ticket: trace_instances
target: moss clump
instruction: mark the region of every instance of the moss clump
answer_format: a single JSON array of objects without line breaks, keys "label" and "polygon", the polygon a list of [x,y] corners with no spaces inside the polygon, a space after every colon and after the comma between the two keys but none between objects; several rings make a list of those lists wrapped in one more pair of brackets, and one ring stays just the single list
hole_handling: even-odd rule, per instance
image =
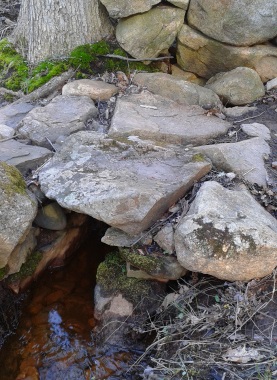
[{"label": "moss clump", "polygon": [[125,260],[135,267],[145,271],[148,273],[155,272],[159,269],[160,265],[160,260],[156,257],[147,256],[143,256],[139,254],[133,252],[129,249],[120,249],[120,256]]},{"label": "moss clump", "polygon": [[0,84],[8,89],[15,91],[22,89],[22,84],[28,76],[28,66],[21,55],[17,53],[13,46],[9,43],[7,39],[0,40]]},{"label": "moss clump", "polygon": [[29,255],[25,263],[23,263],[20,269],[20,271],[9,276],[8,279],[9,282],[13,282],[21,280],[26,278],[34,273],[38,265],[42,258],[43,254],[39,251],[35,251]]},{"label": "moss clump", "polygon": [[0,269],[0,281],[4,279],[8,271],[8,269],[6,265],[5,267],[1,268]]},{"label": "moss clump", "polygon": [[112,54],[127,57],[126,52],[114,45],[105,41],[101,41],[93,44],[87,44],[76,47],[70,54],[68,59],[58,60],[46,60],[34,66],[30,66],[16,50],[13,46],[7,39],[0,40],[0,85],[14,91],[22,90],[25,94],[33,91],[49,81],[52,78],[59,75],[71,67],[76,70],[75,77],[78,79],[85,78],[89,75],[102,73],[106,71],[123,71],[127,73],[133,70],[144,71],[158,71],[151,65],[145,65],[141,62],[129,62],[114,58],[104,58],[103,56],[107,54]]},{"label": "moss clump", "polygon": [[72,51],[70,55],[69,64],[80,72],[85,72],[89,74],[93,74],[100,73],[106,71],[111,72],[115,71],[119,71],[128,72],[134,70],[152,72],[158,70],[151,65],[146,65],[141,62],[130,62],[122,60],[115,58],[110,58],[100,57],[107,54],[111,54],[126,57],[128,57],[127,53],[123,50],[105,41],[101,41],[94,44],[88,44],[80,46],[76,48]]},{"label": "moss clump", "polygon": [[126,266],[125,259],[124,261],[116,251],[107,255],[104,262],[101,263],[98,267],[96,278],[98,284],[100,285],[104,292],[115,292],[122,293],[125,298],[129,301],[135,304],[139,303],[143,297],[147,297],[149,295],[150,291],[151,282],[146,280],[141,280],[133,278],[128,278],[126,275]]},{"label": "moss clump", "polygon": [[203,154],[199,153],[195,154],[192,156],[192,157],[191,161],[194,162],[205,162],[206,160]]},{"label": "moss clump", "polygon": [[23,195],[26,194],[26,184],[20,172],[13,166],[9,165],[5,162],[1,162],[0,165],[0,169],[2,168],[4,171],[5,175],[8,179],[2,179],[0,182],[0,189],[6,193],[7,195],[11,195],[15,193]]}]

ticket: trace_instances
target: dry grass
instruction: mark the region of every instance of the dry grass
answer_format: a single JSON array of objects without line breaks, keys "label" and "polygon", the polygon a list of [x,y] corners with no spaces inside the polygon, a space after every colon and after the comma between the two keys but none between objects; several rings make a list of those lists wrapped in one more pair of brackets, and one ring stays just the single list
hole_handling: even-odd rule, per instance
[{"label": "dry grass", "polygon": [[233,283],[224,282],[210,277],[204,277],[199,280],[193,279],[179,283],[179,289],[167,297],[163,306],[145,327],[145,332],[155,333],[156,337],[154,341],[139,360],[137,364],[147,356],[151,356],[151,366],[145,370],[144,379],[174,379],[206,380],[211,379],[218,380],[245,379],[258,380],[263,379],[272,380],[277,378],[277,361],[276,357],[277,349],[277,318],[276,271],[271,276],[246,283],[237,282]]}]

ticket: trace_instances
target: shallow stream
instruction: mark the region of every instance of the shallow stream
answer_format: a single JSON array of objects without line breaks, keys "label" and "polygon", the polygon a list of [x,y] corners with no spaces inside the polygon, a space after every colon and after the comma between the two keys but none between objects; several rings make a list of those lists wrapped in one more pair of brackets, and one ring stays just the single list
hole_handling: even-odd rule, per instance
[{"label": "shallow stream", "polygon": [[65,267],[58,269],[50,269],[44,273],[40,279],[33,284],[24,303],[19,325],[14,335],[10,336],[6,341],[0,352],[0,380],[79,380],[124,379],[130,378],[126,373],[131,363],[135,359],[132,353],[113,348],[107,352],[103,352],[94,345],[93,328],[96,323],[93,314],[93,289],[95,285],[95,277],[98,264],[102,260],[109,247],[102,244],[94,239],[82,247],[69,261]]}]

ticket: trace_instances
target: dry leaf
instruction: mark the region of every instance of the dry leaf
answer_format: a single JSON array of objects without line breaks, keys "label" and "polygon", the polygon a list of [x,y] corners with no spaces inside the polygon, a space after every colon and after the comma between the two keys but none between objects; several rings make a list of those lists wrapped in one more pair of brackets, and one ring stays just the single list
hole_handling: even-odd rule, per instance
[{"label": "dry leaf", "polygon": [[261,355],[258,350],[257,350],[253,348],[247,348],[244,346],[240,346],[234,349],[229,348],[223,357],[224,361],[228,361],[236,363],[247,363],[251,361],[259,361],[259,360],[264,358],[264,355]]}]

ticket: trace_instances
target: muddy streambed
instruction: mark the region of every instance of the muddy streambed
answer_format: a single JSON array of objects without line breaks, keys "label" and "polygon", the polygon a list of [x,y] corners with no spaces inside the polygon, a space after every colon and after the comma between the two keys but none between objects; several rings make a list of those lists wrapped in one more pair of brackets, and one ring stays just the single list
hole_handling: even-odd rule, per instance
[{"label": "muddy streambed", "polygon": [[136,359],[132,353],[113,347],[103,353],[94,342],[93,329],[96,323],[93,314],[93,289],[95,285],[95,277],[98,264],[102,261],[109,248],[94,239],[94,241],[87,242],[67,263],[62,269],[50,269],[36,282],[32,286],[24,302],[22,313],[18,327],[15,333],[7,339],[0,351],[0,380],[18,380],[25,379],[32,380],[58,380],[129,379],[127,371],[131,363]]}]

